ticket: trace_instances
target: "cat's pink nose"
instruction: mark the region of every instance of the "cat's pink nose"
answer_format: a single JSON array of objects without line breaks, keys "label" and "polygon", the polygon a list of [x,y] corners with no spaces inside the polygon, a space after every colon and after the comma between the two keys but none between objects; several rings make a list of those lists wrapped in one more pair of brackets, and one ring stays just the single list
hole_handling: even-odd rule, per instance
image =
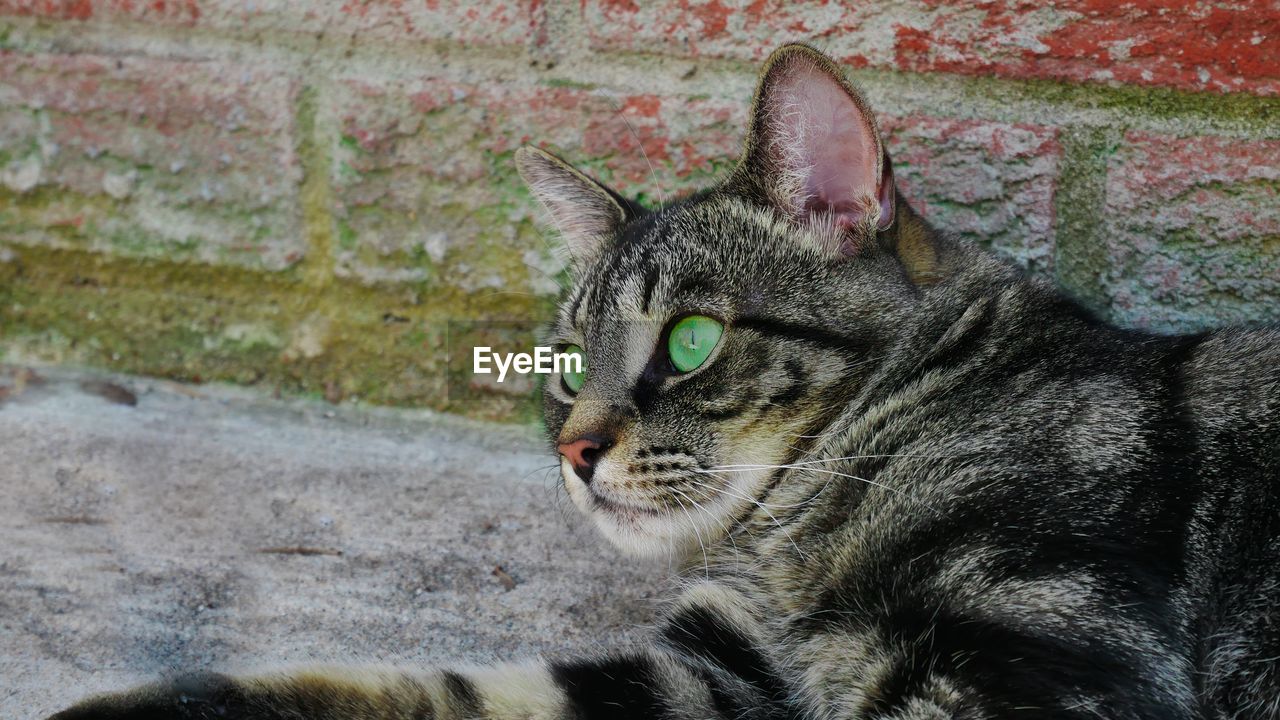
[{"label": "cat's pink nose", "polygon": [[568,443],[561,443],[557,445],[558,452],[570,461],[576,475],[584,482],[590,482],[594,472],[594,467],[599,460],[612,445],[611,441],[599,435],[588,433]]}]

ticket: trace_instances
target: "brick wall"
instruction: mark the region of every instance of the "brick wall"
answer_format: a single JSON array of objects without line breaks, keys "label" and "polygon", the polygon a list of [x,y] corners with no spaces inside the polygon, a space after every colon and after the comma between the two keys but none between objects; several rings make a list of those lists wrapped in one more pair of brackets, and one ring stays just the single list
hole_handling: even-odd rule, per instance
[{"label": "brick wall", "polygon": [[[779,43],[806,38],[844,62],[880,113],[904,191],[937,224],[985,243],[1062,286],[1121,324],[1167,330],[1280,319],[1280,6],[1271,1],[1061,0],[1055,3],[876,0],[848,3],[709,0],[490,0],[465,4],[418,0],[0,0],[0,361],[81,363],[186,380],[228,380],[342,399],[431,406],[505,418],[526,411],[526,384],[502,392],[472,386],[447,348],[465,330],[513,344],[528,343],[525,321],[547,317],[560,277],[546,228],[511,168],[511,152],[525,141],[545,142],[626,191],[652,201],[696,188],[727,168],[737,150],[758,61]],[[510,326],[459,325],[466,320],[512,320]]]}]

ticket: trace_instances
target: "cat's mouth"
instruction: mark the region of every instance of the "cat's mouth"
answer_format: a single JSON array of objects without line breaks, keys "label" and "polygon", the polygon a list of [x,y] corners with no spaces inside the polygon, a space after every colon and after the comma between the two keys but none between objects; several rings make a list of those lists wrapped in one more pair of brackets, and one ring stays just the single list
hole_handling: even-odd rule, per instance
[{"label": "cat's mouth", "polygon": [[623,471],[631,468],[614,460],[606,459],[596,466],[593,476],[585,481],[575,473],[567,460],[562,463],[563,482],[570,498],[580,511],[590,518],[612,544],[630,555],[642,557],[683,557],[713,543],[727,528],[726,523],[734,513],[728,500],[738,495],[737,491],[722,493],[714,497],[694,492],[692,488],[705,482],[699,479],[678,477],[669,467],[662,476],[642,475]]},{"label": "cat's mouth", "polygon": [[641,515],[646,516],[659,516],[659,510],[652,508],[647,508],[615,500],[604,496],[588,485],[587,495],[591,504],[594,509],[625,516]]}]

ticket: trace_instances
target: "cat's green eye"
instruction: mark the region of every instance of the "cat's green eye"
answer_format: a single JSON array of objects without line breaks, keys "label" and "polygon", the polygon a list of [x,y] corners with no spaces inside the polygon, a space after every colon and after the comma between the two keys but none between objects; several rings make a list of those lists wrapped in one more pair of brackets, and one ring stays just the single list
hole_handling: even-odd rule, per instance
[{"label": "cat's green eye", "polygon": [[668,340],[668,352],[671,363],[678,372],[689,372],[701,366],[706,361],[717,344],[723,332],[723,324],[712,318],[693,314],[678,321],[671,329]]},{"label": "cat's green eye", "polygon": [[565,359],[565,366],[561,369],[563,382],[567,390],[574,394],[578,393],[584,383],[587,366],[586,353],[580,346],[570,345],[564,349],[564,355],[576,356],[578,361],[574,362],[570,357]]}]

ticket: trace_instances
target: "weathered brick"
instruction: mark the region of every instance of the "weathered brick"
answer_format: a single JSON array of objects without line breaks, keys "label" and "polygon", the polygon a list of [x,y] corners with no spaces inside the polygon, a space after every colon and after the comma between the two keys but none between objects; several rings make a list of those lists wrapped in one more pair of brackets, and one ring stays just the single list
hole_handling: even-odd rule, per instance
[{"label": "weathered brick", "polygon": [[[545,40],[544,14],[540,0],[484,0],[464,3],[431,1],[406,3],[401,0],[342,0],[340,10],[343,15],[340,25],[364,36],[375,36],[412,41],[447,40],[479,45],[508,45],[537,44]],[[332,16],[333,13],[315,9],[316,2],[304,0],[291,4],[304,6],[307,15]],[[325,0],[335,6],[340,0]]]},{"label": "weathered brick", "polygon": [[1054,211],[1053,196],[1062,152],[1055,129],[982,121],[913,117],[884,117],[881,122],[900,188],[917,209],[939,228],[986,245],[1030,269],[1045,272],[1052,272]]},{"label": "weathered brick", "polygon": [[781,43],[806,38],[847,64],[912,70],[1167,86],[1194,90],[1243,91],[1272,96],[1280,93],[1280,6],[1272,2],[1142,0],[1120,3],[1109,0],[1063,0],[1053,3],[1000,0],[976,3],[965,0],[877,0],[855,3],[767,0],[662,0],[656,3],[627,0],[585,0],[584,13],[593,48],[672,53],[757,60]]},{"label": "weathered brick", "polygon": [[[652,202],[704,186],[733,165],[739,151],[746,110],[742,103],[677,96],[638,95],[614,97],[599,91],[563,87],[523,88],[463,85],[427,78],[419,82],[382,85],[350,80],[336,104],[344,137],[336,150],[335,184],[338,201],[339,271],[370,279],[423,279],[449,264],[448,277],[469,287],[506,286],[550,292],[556,287],[544,274],[557,266],[546,254],[548,244],[524,223],[534,208],[512,171],[510,153],[524,141],[550,145],[620,189]],[[1052,270],[1053,191],[1060,152],[1055,131],[1038,126],[908,117],[885,119],[885,130],[903,191],[928,218],[949,231],[980,241],[1036,271]]]},{"label": "weathered brick", "polygon": [[47,19],[84,21],[105,16],[149,21],[187,23],[193,22],[199,18],[201,3],[197,0],[0,0],[0,14],[37,17]]},{"label": "weathered brick", "polygon": [[82,56],[0,54],[0,200],[0,232],[8,241],[88,248],[115,253],[233,263],[276,269],[296,262],[305,254],[296,195],[302,174],[294,147],[295,84],[290,78],[268,70],[226,64]]},{"label": "weathered brick", "polygon": [[549,227],[538,229],[529,220],[541,217],[514,172],[511,155],[521,143],[533,142],[552,147],[619,189],[655,201],[701,185],[736,156],[746,109],[739,104],[685,96],[660,97],[649,95],[612,96],[606,92],[574,87],[516,87],[502,84],[464,85],[427,77],[417,81],[375,84],[351,79],[332,102],[342,134],[334,151],[340,272],[368,279],[425,279],[446,271],[448,280],[468,290],[504,287],[521,292],[554,293],[557,263],[550,255]]},{"label": "weathered brick", "polygon": [[1105,291],[1113,300],[1112,312],[1118,320],[1131,325],[1161,329],[1187,330],[1230,322],[1280,321],[1280,203],[1280,141],[1250,141],[1213,137],[1173,137],[1131,132],[1109,160],[1104,221],[1108,265],[1100,272]]},{"label": "weathered brick", "polygon": [[487,0],[465,3],[429,1],[377,0],[286,0],[252,3],[241,0],[0,0],[0,14],[78,21],[132,21],[171,26],[195,26],[205,29],[252,33],[275,31],[336,37],[347,43],[386,39],[410,42],[449,40],[478,45],[521,45],[544,40],[542,3],[537,0]]}]

